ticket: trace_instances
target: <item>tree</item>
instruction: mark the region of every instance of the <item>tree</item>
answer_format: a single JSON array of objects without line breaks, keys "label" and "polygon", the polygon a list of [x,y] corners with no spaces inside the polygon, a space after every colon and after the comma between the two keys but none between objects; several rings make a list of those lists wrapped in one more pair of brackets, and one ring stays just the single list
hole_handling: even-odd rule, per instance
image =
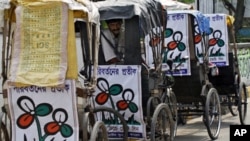
[{"label": "tree", "polygon": [[227,0],[222,0],[223,3],[225,8],[229,11],[229,14],[234,16],[235,20],[234,24],[235,32],[235,33],[239,32],[237,31],[242,28],[243,21],[245,10],[245,4],[244,6],[245,0],[237,0],[237,3],[236,8]]}]

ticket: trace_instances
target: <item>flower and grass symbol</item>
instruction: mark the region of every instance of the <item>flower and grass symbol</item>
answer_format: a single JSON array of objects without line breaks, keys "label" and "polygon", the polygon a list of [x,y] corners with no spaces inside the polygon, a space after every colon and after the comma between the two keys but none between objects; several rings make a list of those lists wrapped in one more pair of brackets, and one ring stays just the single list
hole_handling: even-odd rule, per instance
[{"label": "flower and grass symbol", "polygon": [[53,121],[50,122],[46,124],[44,130],[47,135],[54,135],[58,133],[59,131],[61,135],[66,138],[71,136],[73,133],[73,128],[68,124],[66,122],[68,119],[68,115],[66,110],[61,108],[59,108],[55,110],[54,111],[52,115]]},{"label": "flower and grass symbol", "polygon": [[[212,32],[213,34],[213,29],[210,27],[207,32],[206,31],[203,35],[200,31],[199,26],[200,25],[196,24],[194,26],[194,44],[197,45],[202,43],[202,39],[204,39],[203,36],[209,36]],[[197,47],[196,48],[196,56],[199,58],[203,57],[204,54],[203,54],[202,50]]]},{"label": "flower and grass symbol", "polygon": [[[68,121],[68,116],[67,111],[61,108],[56,109],[53,111],[53,106],[47,103],[41,103],[36,106],[34,102],[30,97],[26,96],[22,96],[17,100],[17,104],[18,106],[24,113],[19,116],[16,122],[18,127],[22,129],[26,129],[30,127],[33,123],[36,123],[38,135],[38,140],[41,141],[45,141],[45,139],[49,136],[57,134],[59,132],[65,138],[66,138],[70,137],[73,133],[73,129],[70,125],[66,124],[67,119]],[[45,117],[51,114],[52,112],[52,117],[53,121],[47,123],[44,127],[44,133],[43,135],[42,128],[42,127],[40,123],[39,117]],[[24,136],[24,140],[27,141],[27,138],[25,134]],[[51,141],[55,139],[53,137],[53,139]]]},{"label": "flower and grass symbol", "polygon": [[116,103],[118,104],[116,105],[119,110],[124,110],[129,109],[130,112],[135,113],[139,110],[138,109],[137,105],[133,102],[134,97],[134,93],[131,89],[127,89],[123,91],[122,96],[122,100],[120,100]]},{"label": "flower and grass symbol", "polygon": [[[200,33],[199,26],[200,25],[196,24],[194,26],[194,44],[197,45],[201,43],[202,41],[203,38],[204,40],[202,33]],[[201,49],[200,51],[199,48],[196,47],[196,54],[198,58],[204,57],[202,56],[204,55]],[[204,36],[209,36],[212,32],[213,34],[213,30],[211,27],[206,31],[208,32],[205,32]]]},{"label": "flower and grass symbol", "polygon": [[[168,38],[172,36],[172,41],[168,42],[167,47],[167,51],[164,52],[163,64],[164,63],[166,63],[169,58],[172,58],[173,58],[173,61],[174,62],[180,62],[184,59],[182,57],[181,59],[182,54],[181,52],[185,51],[186,47],[185,43],[183,42],[182,41],[183,37],[183,33],[180,31],[175,31],[174,33],[173,29],[169,28],[168,27],[165,31],[165,38]],[[176,49],[181,53],[177,54],[174,59],[173,57],[173,55]],[[168,52],[169,54],[171,51],[171,53],[168,57]]]},{"label": "flower and grass symbol", "polygon": [[112,98],[112,96],[116,96],[120,94],[123,90],[123,89],[122,85],[118,84],[114,84],[110,86],[109,85],[108,81],[106,79],[102,78],[98,78],[97,81],[97,87],[101,92],[97,94],[96,99],[95,97],[95,101],[100,105],[104,105],[109,99],[112,107],[113,108],[115,108],[115,106],[114,102]]},{"label": "flower and grass symbol", "polygon": [[161,36],[157,34],[153,33],[153,35],[150,40],[149,43],[150,46],[153,47],[157,47],[161,41]]},{"label": "flower and grass symbol", "polygon": [[[138,106],[133,102],[134,98],[134,94],[133,90],[129,89],[125,89],[124,91],[122,85],[118,84],[114,84],[110,86],[108,81],[104,78],[98,78],[97,81],[97,87],[100,91],[97,95],[95,99],[96,103],[100,105],[103,105],[108,102],[108,100],[110,101],[112,108],[117,110],[118,111],[124,111],[128,109],[131,113],[135,113],[138,112]],[[119,124],[119,122],[118,117],[109,115],[111,116],[107,119],[104,117],[102,118],[104,122],[104,123],[108,123]],[[115,105],[113,98],[115,96],[120,96],[122,93],[122,100],[118,100]],[[139,122],[132,120],[131,119],[132,123],[139,123]],[[121,115],[125,116],[124,113]],[[133,115],[129,118],[133,117]]]},{"label": "flower and grass symbol", "polygon": [[[225,42],[222,38],[221,40],[222,36],[222,32],[219,30],[214,30],[214,29],[210,27],[208,31],[205,35],[206,36],[212,35],[212,37],[213,38],[209,39],[208,43],[208,47],[211,48],[209,54],[210,57],[222,56],[226,56],[222,53],[221,54],[221,49],[225,44]],[[194,40],[195,44],[199,44],[200,43],[202,39],[202,35],[197,32],[199,31],[195,30],[195,38]],[[196,53],[198,57],[202,57],[203,56],[202,52],[199,51],[199,49],[197,49],[197,53]],[[217,45],[219,48],[218,50],[214,52],[215,48],[213,47]],[[198,27],[198,25],[194,26],[197,27]],[[196,27],[195,29],[197,29]]]},{"label": "flower and grass symbol", "polygon": [[197,44],[201,43],[202,39],[203,38],[201,33],[200,32],[198,24],[195,24],[194,27],[194,43]]},{"label": "flower and grass symbol", "polygon": [[[210,39],[209,39],[208,43],[209,47],[213,47],[210,51],[210,55],[211,57],[220,56],[225,56],[222,52],[221,54],[221,49],[225,44],[224,40],[222,38],[221,40],[222,34],[223,33],[219,30],[215,30],[213,33],[213,37]],[[215,48],[212,46],[215,46],[216,45],[220,48],[216,51],[214,52],[216,53],[213,53]]]}]

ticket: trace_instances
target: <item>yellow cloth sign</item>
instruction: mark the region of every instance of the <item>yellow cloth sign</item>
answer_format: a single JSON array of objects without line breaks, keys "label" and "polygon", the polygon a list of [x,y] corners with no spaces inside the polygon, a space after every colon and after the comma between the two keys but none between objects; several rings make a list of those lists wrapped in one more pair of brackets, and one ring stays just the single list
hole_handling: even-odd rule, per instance
[{"label": "yellow cloth sign", "polygon": [[68,25],[68,44],[67,48],[68,56],[68,66],[66,76],[66,78],[71,79],[77,79],[78,75],[77,74],[78,70],[77,61],[77,55],[75,34],[74,23],[74,15],[73,11],[70,10],[69,12]]},{"label": "yellow cloth sign", "polygon": [[44,3],[33,5],[18,6],[15,11],[16,17],[16,27],[14,41],[14,46],[12,52],[10,75],[9,80],[16,84],[32,85],[43,86],[51,86],[60,85],[64,83],[68,66],[67,47],[70,42],[67,41],[68,37],[68,28],[69,30],[68,21],[68,16],[69,10],[67,5],[63,3],[59,2],[51,2],[49,3]]}]

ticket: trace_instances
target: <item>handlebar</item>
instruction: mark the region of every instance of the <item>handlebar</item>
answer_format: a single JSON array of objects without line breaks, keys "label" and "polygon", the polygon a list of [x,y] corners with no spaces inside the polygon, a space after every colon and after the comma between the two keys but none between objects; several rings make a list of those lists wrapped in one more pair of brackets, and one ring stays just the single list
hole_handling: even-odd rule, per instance
[{"label": "handlebar", "polygon": [[168,59],[167,62],[166,62],[169,68],[166,72],[170,72],[172,76],[174,74],[172,73],[180,70],[178,69],[181,65],[183,63],[190,57],[186,56],[184,57],[183,57],[179,63],[179,64],[176,65],[174,69],[173,68],[173,62],[174,64],[173,59]]},{"label": "handlebar", "polygon": [[167,62],[166,62],[169,68],[169,69],[164,72],[168,72],[171,74],[169,75],[165,75],[164,78],[164,82],[163,82],[166,86],[171,87],[175,84],[175,80],[173,75],[175,74],[173,73],[180,70],[178,69],[181,65],[183,63],[190,57],[186,56],[178,63],[180,64],[177,64],[174,68],[173,70],[173,65],[174,63],[172,59],[168,59]]}]

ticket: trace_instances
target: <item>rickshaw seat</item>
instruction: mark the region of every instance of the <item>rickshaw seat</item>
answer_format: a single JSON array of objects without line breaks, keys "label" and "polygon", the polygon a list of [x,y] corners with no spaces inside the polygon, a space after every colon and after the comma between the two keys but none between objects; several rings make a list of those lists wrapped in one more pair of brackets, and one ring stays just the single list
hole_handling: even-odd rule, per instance
[{"label": "rickshaw seat", "polygon": [[219,71],[219,75],[215,76],[208,75],[209,77],[210,82],[214,85],[214,87],[218,90],[219,94],[226,94],[234,92],[235,73],[235,71],[234,57],[233,53],[229,53],[228,55],[229,59],[229,64],[228,66],[218,67]]},{"label": "rickshaw seat", "polygon": [[173,87],[173,91],[175,92],[177,99],[177,101],[184,102],[188,102],[192,101],[193,102],[200,101],[200,97],[199,97],[201,92],[202,86],[201,79],[202,77],[200,73],[200,66],[196,64],[198,60],[190,60],[191,66],[191,75],[189,76],[175,76],[175,84]]}]

